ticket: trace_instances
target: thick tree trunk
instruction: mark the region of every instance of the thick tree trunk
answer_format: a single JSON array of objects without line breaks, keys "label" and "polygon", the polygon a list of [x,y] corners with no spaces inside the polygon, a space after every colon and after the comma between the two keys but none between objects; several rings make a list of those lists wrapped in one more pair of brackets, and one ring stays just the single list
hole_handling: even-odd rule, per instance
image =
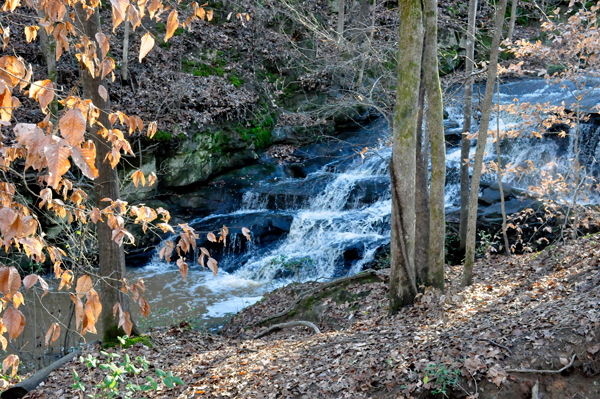
[{"label": "thick tree trunk", "polygon": [[338,0],[338,14],[337,29],[338,41],[342,41],[344,32],[345,8],[345,0]]},{"label": "thick tree trunk", "polygon": [[425,88],[422,69],[421,74],[421,84],[419,92],[417,123],[416,160],[415,193],[415,215],[416,219],[415,238],[415,259],[416,279],[417,285],[426,285],[429,266],[429,244],[430,238],[429,223],[430,217],[429,178],[428,174],[429,154],[429,134],[424,135],[422,127],[424,114],[425,92]]},{"label": "thick tree trunk", "polygon": [[416,139],[418,106],[418,94],[420,85],[421,63],[423,40],[423,30],[421,4],[419,0],[404,0],[399,3],[400,28],[399,35],[399,50],[398,81],[396,93],[396,103],[392,131],[392,157],[390,165],[392,200],[391,231],[390,311],[395,312],[402,306],[412,303],[417,293],[414,264],[415,210]]},{"label": "thick tree trunk", "polygon": [[515,24],[516,20],[517,10],[518,0],[511,0],[511,15],[509,23],[509,28],[507,38],[511,40],[512,40],[514,32]]},{"label": "thick tree trunk", "polygon": [[462,283],[466,285],[472,284],[473,274],[473,268],[475,257],[477,207],[480,181],[484,154],[487,137],[495,87],[494,84],[497,76],[499,47],[502,35],[502,30],[506,8],[507,0],[500,0],[498,4],[499,8],[496,14],[495,29],[491,47],[488,69],[486,88],[485,92],[480,126],[478,136],[476,153],[473,167],[473,171],[469,201],[469,210],[467,228],[466,247],[464,271]]},{"label": "thick tree trunk", "polygon": [[430,202],[430,218],[428,254],[428,271],[425,284],[433,287],[444,289],[445,238],[445,185],[446,165],[445,142],[443,119],[443,106],[437,56],[437,0],[424,0],[425,41],[423,63],[423,76],[427,93],[426,128],[429,133],[431,153],[431,177],[429,198]]},{"label": "thick tree trunk", "polygon": [[128,81],[128,57],[130,30],[130,24],[127,17],[124,22],[125,26],[123,42],[123,52],[121,70],[121,76],[123,81]]},{"label": "thick tree trunk", "polygon": [[[125,335],[123,331],[117,328],[118,320],[113,318],[112,310],[114,305],[119,302],[124,311],[128,310],[126,297],[118,288],[120,280],[125,277],[125,260],[123,248],[112,240],[112,232],[109,226],[104,222],[98,221],[97,226],[98,255],[99,259],[99,274],[103,279],[98,290],[103,310],[100,317],[105,336]],[[96,147],[96,167],[100,173],[94,183],[94,191],[97,207],[101,209],[107,206],[108,202],[100,202],[105,198],[116,200],[120,198],[117,172],[104,157],[111,151],[111,145],[98,134],[99,126],[95,125],[90,131],[90,135]],[[82,70],[81,75],[83,83],[84,97],[92,100],[93,104],[100,110],[99,122],[104,126],[111,126],[107,116],[110,111],[110,99],[104,100],[99,94],[98,89],[102,82],[99,77],[94,78],[87,70]],[[99,14],[98,10],[88,19],[80,4],[76,4],[76,8],[80,26],[84,34],[91,40],[95,40],[95,34],[101,31]],[[96,48],[100,48],[99,43]]]},{"label": "thick tree trunk", "polygon": [[476,16],[478,0],[470,0],[469,4],[466,54],[465,59],[465,68],[466,78],[464,94],[464,119],[461,143],[461,160],[460,173],[461,195],[461,209],[459,230],[460,248],[461,255],[464,255],[466,244],[467,225],[468,217],[469,191],[470,180],[469,179],[469,155],[471,143],[467,135],[471,132],[472,112],[473,82],[474,49]]}]

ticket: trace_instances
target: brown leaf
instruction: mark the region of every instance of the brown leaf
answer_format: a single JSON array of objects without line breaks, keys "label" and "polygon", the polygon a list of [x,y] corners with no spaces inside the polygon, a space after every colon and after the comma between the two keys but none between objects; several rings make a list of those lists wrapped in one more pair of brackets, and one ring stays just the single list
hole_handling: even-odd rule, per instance
[{"label": "brown leaf", "polygon": [[168,17],[167,24],[167,30],[166,35],[164,41],[167,42],[173,35],[176,29],[178,28],[179,24],[178,18],[178,14],[176,10],[172,10]]},{"label": "brown leaf", "polygon": [[4,360],[2,364],[3,368],[3,373],[6,374],[8,369],[12,367],[11,376],[11,377],[15,377],[16,373],[17,374],[19,362],[19,358],[17,355],[11,354],[4,359]]},{"label": "brown leaf", "polygon": [[27,288],[25,289],[29,289],[38,281],[39,277],[38,275],[34,274],[30,274],[23,279],[23,285]]},{"label": "brown leaf", "polygon": [[45,345],[48,346],[55,342],[59,337],[60,335],[61,329],[59,324],[57,323],[53,323],[49,330],[47,332],[45,336]]},{"label": "brown leaf", "polygon": [[4,313],[2,320],[2,323],[7,330],[9,335],[9,340],[15,339],[21,334],[24,329],[25,325],[25,318],[21,312],[17,309],[13,307],[9,307]]},{"label": "brown leaf", "polygon": [[76,287],[76,291],[78,298],[82,299],[81,298],[92,289],[93,285],[92,281],[89,275],[84,275],[80,277],[79,277],[77,281]]},{"label": "brown leaf", "polygon": [[140,182],[141,182],[141,185],[144,186],[146,185],[146,181],[143,172],[140,170],[138,170],[132,174],[131,177],[136,188],[137,188]]},{"label": "brown leaf", "polygon": [[141,296],[139,300],[140,314],[141,316],[146,318],[149,316],[150,312],[150,307],[146,300],[142,297]]},{"label": "brown leaf", "polygon": [[75,295],[71,293],[70,296],[72,300],[75,305],[75,312],[76,328],[78,331],[83,322],[84,314],[84,310],[82,301]]},{"label": "brown leaf", "polygon": [[218,271],[218,262],[213,258],[209,258],[207,264],[208,268],[212,271],[213,271],[214,276],[216,276]]},{"label": "brown leaf", "polygon": [[[151,36],[149,32],[148,32],[142,37],[141,42],[139,57],[139,62],[141,63],[143,58],[147,55],[154,46],[155,42],[154,38]],[[150,133],[150,126],[148,130]]]},{"label": "brown leaf", "polygon": [[251,234],[250,230],[245,227],[242,228],[242,233],[246,238],[247,240],[251,241]]},{"label": "brown leaf", "polygon": [[99,85],[98,90],[98,92],[101,97],[104,101],[107,101],[108,97],[108,93],[106,88],[103,85]]},{"label": "brown leaf", "polygon": [[91,140],[86,141],[88,142],[83,143],[81,147],[72,147],[72,156],[73,160],[85,176],[91,179],[95,179],[98,175],[98,171],[95,165],[96,155],[96,151],[95,146]]},{"label": "brown leaf", "polygon": [[106,37],[102,32],[99,32],[94,35],[96,39],[99,44],[101,51],[101,59],[105,59],[108,52],[110,47],[109,45],[109,41]]},{"label": "brown leaf", "polygon": [[78,108],[73,108],[66,112],[60,120],[59,123],[61,134],[71,146],[78,146],[83,140],[86,130],[86,121],[82,111]]},{"label": "brown leaf", "polygon": [[183,258],[178,258],[177,263],[180,272],[184,281],[186,281],[186,277],[188,272],[188,266],[186,262],[184,262]]},{"label": "brown leaf", "polygon": [[212,232],[207,234],[207,239],[212,242],[217,242],[217,240],[214,234]]}]

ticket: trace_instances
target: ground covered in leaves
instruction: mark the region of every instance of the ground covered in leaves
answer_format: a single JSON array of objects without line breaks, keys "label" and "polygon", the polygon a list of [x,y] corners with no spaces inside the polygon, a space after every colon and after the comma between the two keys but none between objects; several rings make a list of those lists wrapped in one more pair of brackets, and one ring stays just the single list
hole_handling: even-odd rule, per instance
[{"label": "ground covered in leaves", "polygon": [[[415,303],[392,317],[387,313],[388,275],[386,270],[376,271],[373,278],[330,289],[330,295],[315,294],[310,307],[302,308],[304,302],[278,322],[294,319],[311,319],[322,332],[317,335],[306,327],[284,329],[260,339],[252,338],[267,327],[257,325],[260,321],[289,307],[299,293],[315,288],[317,284],[291,285],[275,291],[256,304],[242,311],[216,335],[201,334],[183,325],[153,332],[152,337],[157,344],[153,349],[137,344],[125,351],[132,357],[145,356],[151,364],[148,373],[154,375],[154,367],[171,372],[185,383],[170,389],[160,383],[159,391],[138,397],[175,398],[227,397],[244,398],[361,398],[390,398],[442,397],[442,392],[453,398],[532,398],[536,391],[540,398],[600,398],[600,241],[600,237],[592,236],[564,246],[548,248],[541,253],[510,257],[500,256],[483,259],[476,264],[475,283],[466,289],[460,288],[461,267],[447,267],[447,291],[425,290]],[[77,370],[86,385],[103,377],[99,369],[91,373],[78,360],[51,374],[43,386],[27,398],[68,398],[79,397],[71,388],[73,367]],[[86,349],[96,358],[103,359],[97,346]]]}]

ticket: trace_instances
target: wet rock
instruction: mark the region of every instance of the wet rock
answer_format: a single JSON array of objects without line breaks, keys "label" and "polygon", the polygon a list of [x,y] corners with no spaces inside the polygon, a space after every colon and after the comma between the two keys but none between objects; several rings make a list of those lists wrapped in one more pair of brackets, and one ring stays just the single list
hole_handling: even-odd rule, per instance
[{"label": "wet rock", "polygon": [[445,140],[448,144],[455,145],[459,144],[461,142],[462,136],[462,129],[463,128],[459,127],[457,128],[447,129],[446,128],[444,132]]},{"label": "wet rock", "polygon": [[[480,204],[485,205],[491,205],[497,203],[501,201],[501,197],[498,182],[492,184],[487,188],[484,189],[478,200]],[[509,199],[512,195],[512,186],[507,183],[502,183],[503,191],[503,195],[505,200]]]},{"label": "wet rock", "polygon": [[391,182],[389,176],[385,175],[386,176],[379,176],[358,180],[355,184],[349,196],[346,207],[349,209],[353,209],[372,204],[383,197],[389,197]]}]

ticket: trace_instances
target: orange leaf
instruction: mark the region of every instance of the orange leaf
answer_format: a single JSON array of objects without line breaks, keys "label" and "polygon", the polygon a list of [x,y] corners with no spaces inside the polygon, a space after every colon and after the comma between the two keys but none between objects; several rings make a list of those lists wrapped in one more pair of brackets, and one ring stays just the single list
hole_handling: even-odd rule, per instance
[{"label": "orange leaf", "polygon": [[95,146],[91,140],[87,140],[89,141],[83,143],[81,147],[72,147],[72,156],[73,160],[85,176],[91,179],[95,179],[98,175],[98,171],[95,166],[96,156],[96,151]]},{"label": "orange leaf", "polygon": [[101,97],[104,101],[107,101],[108,97],[108,93],[106,88],[103,85],[99,85],[98,90],[98,92]]},{"label": "orange leaf", "polygon": [[209,10],[206,15],[207,20],[210,21],[213,19],[213,10]]},{"label": "orange leaf", "polygon": [[26,26],[24,29],[24,30],[26,37],[27,42],[30,43],[30,42],[35,40],[37,36],[37,31],[39,30],[39,26]]},{"label": "orange leaf", "polygon": [[48,170],[49,174],[48,181],[48,185],[55,189],[57,189],[62,176],[70,169],[70,163],[68,159],[71,154],[71,149],[55,139],[53,143],[44,147],[44,154],[47,158]]},{"label": "orange leaf", "polygon": [[81,300],[78,297],[71,293],[70,296],[72,300],[75,305],[76,328],[77,330],[80,327],[83,321],[84,315],[83,304]]},{"label": "orange leaf", "polygon": [[34,274],[30,274],[23,279],[23,285],[28,289],[29,289],[38,281],[39,277],[38,275]]},{"label": "orange leaf", "polygon": [[146,300],[142,297],[141,296],[139,300],[140,314],[141,316],[147,318],[149,315],[150,311],[150,307]]},{"label": "orange leaf", "polygon": [[65,113],[59,122],[59,127],[62,135],[68,142],[72,146],[78,146],[83,141],[86,130],[86,121],[82,111],[78,108],[73,108]]},{"label": "orange leaf", "polygon": [[81,298],[92,289],[93,285],[92,281],[89,275],[84,275],[80,277],[79,278],[76,285],[76,291],[78,298]]},{"label": "orange leaf", "polygon": [[95,34],[95,37],[100,46],[101,51],[102,55],[101,59],[105,59],[110,47],[108,39],[106,37],[102,32],[99,32]]},{"label": "orange leaf", "polygon": [[212,232],[207,234],[207,239],[212,242],[216,242],[217,241],[215,236]]},{"label": "orange leaf", "polygon": [[168,17],[167,24],[167,30],[166,35],[164,41],[167,42],[173,35],[176,29],[178,28],[179,24],[178,18],[178,14],[176,10],[171,11],[171,12]]},{"label": "orange leaf", "polygon": [[[154,46],[155,42],[154,38],[151,36],[149,32],[148,32],[142,37],[141,42],[139,57],[139,62],[141,63],[143,58],[147,55]],[[150,130],[150,126],[148,130],[149,132]]]},{"label": "orange leaf", "polygon": [[45,338],[45,345],[48,346],[53,343],[59,338],[61,330],[60,325],[57,323],[53,323],[49,330],[47,332]]},{"label": "orange leaf", "polygon": [[9,340],[16,339],[22,332],[25,326],[25,318],[21,312],[17,309],[13,307],[9,307],[5,312],[2,319],[2,323],[6,328],[9,334]]},{"label": "orange leaf", "polygon": [[146,181],[143,172],[140,170],[138,170],[132,174],[131,177],[136,188],[137,188],[141,180],[142,187],[146,185]]}]

